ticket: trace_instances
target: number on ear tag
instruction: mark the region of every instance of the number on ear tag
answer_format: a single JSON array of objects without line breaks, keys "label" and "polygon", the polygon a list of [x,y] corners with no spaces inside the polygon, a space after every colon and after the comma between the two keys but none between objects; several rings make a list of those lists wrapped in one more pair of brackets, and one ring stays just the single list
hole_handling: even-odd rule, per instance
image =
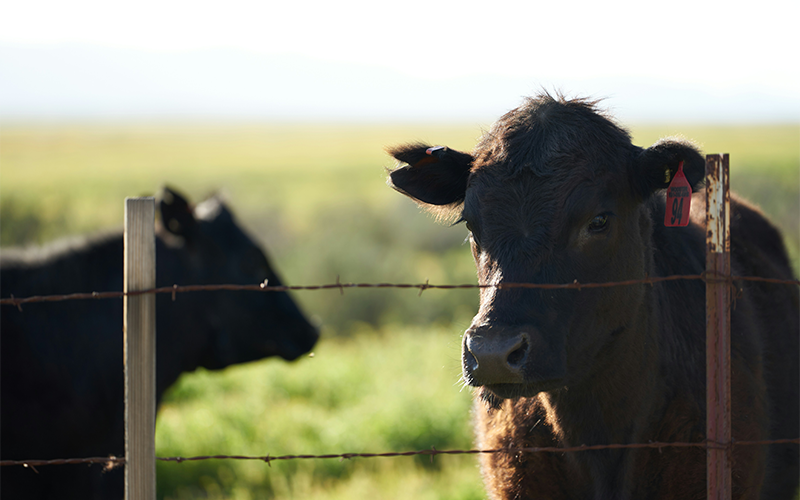
[{"label": "number on ear tag", "polygon": [[668,227],[680,227],[688,225],[692,191],[690,185],[683,172],[683,161],[681,161],[677,171],[667,189],[666,207],[664,224]]}]

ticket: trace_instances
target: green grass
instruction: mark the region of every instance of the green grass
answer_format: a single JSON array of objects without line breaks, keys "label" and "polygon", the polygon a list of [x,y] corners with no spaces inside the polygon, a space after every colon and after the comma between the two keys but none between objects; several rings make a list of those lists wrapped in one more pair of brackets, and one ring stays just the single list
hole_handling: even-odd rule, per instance
[{"label": "green grass", "polygon": [[364,210],[385,205],[384,172],[382,167],[392,165],[383,148],[388,145],[434,135],[459,147],[469,148],[480,131],[456,126],[321,125],[288,123],[267,125],[136,125],[38,127],[4,126],[0,132],[2,163],[0,195],[21,200],[38,200],[46,219],[66,210],[70,216],[66,223],[50,229],[53,235],[119,224],[122,214],[122,197],[154,192],[163,183],[173,184],[197,198],[219,189],[227,192],[245,218],[252,218],[278,208],[289,217],[288,223],[306,228],[309,216],[320,208],[355,200]]},{"label": "green grass", "polygon": [[[178,124],[24,126],[7,124],[0,127],[0,195],[5,229],[0,237],[0,245],[40,242],[64,235],[118,225],[122,217],[122,197],[154,193],[161,184],[173,184],[196,199],[218,189],[228,194],[241,217],[262,227],[264,217],[275,214],[296,233],[313,232],[319,213],[343,207],[364,211],[396,209],[398,197],[385,188],[384,168],[394,163],[383,151],[386,146],[420,139],[469,151],[487,124],[391,125],[323,124],[234,124],[200,125]],[[681,134],[698,142],[706,152],[730,152],[733,188],[768,205],[775,197],[769,190],[778,191],[786,210],[765,208],[780,220],[787,216],[785,228],[796,232],[798,198],[784,200],[785,191],[800,189],[800,124],[785,125],[699,126],[664,125],[632,127],[634,142],[645,147],[662,136]],[[30,220],[33,213],[40,220],[37,231],[14,230],[20,220]]]},{"label": "green grass", "polygon": [[[202,370],[183,377],[168,393],[157,419],[157,456],[192,456],[213,454],[264,455],[357,453],[441,449],[466,449],[473,447],[470,422],[470,391],[459,391],[459,337],[456,329],[414,329],[398,327],[376,332],[363,325],[360,333],[349,338],[325,339],[317,345],[313,358],[304,358],[291,365],[271,360],[230,368],[217,374]],[[471,499],[484,498],[475,456],[438,456],[431,462],[429,456],[416,457],[294,460],[273,462],[271,466],[259,461],[158,462],[158,489],[160,498],[379,498],[410,498]]]},{"label": "green grass", "polygon": [[733,172],[752,170],[775,176],[797,179],[800,159],[800,124],[764,125],[719,125],[711,126],[679,125],[652,125],[632,127],[633,139],[637,145],[646,146],[665,136],[681,136],[690,139],[699,145],[705,153],[730,153]]}]

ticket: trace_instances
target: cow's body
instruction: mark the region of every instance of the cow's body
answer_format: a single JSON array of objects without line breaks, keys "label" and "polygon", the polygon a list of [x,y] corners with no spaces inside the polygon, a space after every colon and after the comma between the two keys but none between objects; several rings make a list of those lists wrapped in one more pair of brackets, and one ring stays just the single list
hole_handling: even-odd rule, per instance
[{"label": "cow's body", "polygon": [[[25,304],[21,310],[3,305],[0,337],[2,358],[0,454],[7,460],[124,456],[122,299],[105,299]],[[182,372],[202,367],[214,369],[275,355],[292,360],[311,348],[318,335],[286,293],[201,292],[178,294],[175,301],[165,294],[157,295],[157,400]],[[226,206],[214,198],[201,204],[194,212],[178,194],[168,190],[161,204],[162,221],[156,242],[157,286],[227,283],[252,284],[268,279],[270,284],[280,284],[263,253],[238,226]],[[122,290],[123,235],[117,233],[84,241],[63,241],[46,249],[4,250],[0,267],[0,284],[4,297]],[[38,466],[37,471],[16,466],[1,468],[0,493],[3,498],[69,498],[92,499],[123,498],[121,467],[105,473],[99,465]]]},{"label": "cow's body", "polygon": [[[393,186],[421,203],[448,210],[468,223],[480,284],[528,283],[613,282],[657,276],[702,274],[706,267],[702,193],[695,197],[691,224],[684,228],[664,227],[664,190],[682,160],[690,183],[699,188],[705,161],[690,143],[667,139],[645,150],[632,145],[628,134],[599,113],[593,103],[543,95],[508,113],[495,125],[471,155],[419,145],[401,147],[390,152],[407,165],[392,172]],[[480,448],[599,445],[616,443],[701,442],[705,439],[705,284],[700,281],[681,280],[657,284],[576,290],[481,289],[480,309],[463,339],[464,382],[478,388],[477,431]],[[660,449],[613,449],[564,453],[485,454],[482,464],[486,484],[494,499],[702,499],[706,493],[705,449],[668,447]],[[738,441],[792,438],[800,436],[798,349],[798,291],[796,286],[736,281],[738,292],[732,312],[732,358],[733,438]],[[797,445],[735,446],[733,470],[734,498],[792,499],[798,487],[798,449]],[[755,209],[735,198],[732,205],[732,274],[792,280],[792,274],[779,232]]]}]

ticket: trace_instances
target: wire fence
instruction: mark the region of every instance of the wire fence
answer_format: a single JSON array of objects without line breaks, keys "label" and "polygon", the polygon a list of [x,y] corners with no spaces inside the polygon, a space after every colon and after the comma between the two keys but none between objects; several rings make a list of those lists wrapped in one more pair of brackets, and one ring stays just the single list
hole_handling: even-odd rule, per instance
[{"label": "wire fence", "polygon": [[[418,289],[420,295],[424,290],[482,289],[486,288],[509,289],[568,289],[575,290],[605,288],[620,286],[651,285],[664,282],[698,280],[708,283],[728,283],[735,287],[736,282],[759,282],[781,285],[800,286],[800,280],[788,280],[751,276],[721,275],[705,272],[693,275],[674,275],[613,282],[589,283],[578,282],[554,284],[520,283],[439,285],[427,283],[342,283],[338,277],[334,284],[271,286],[266,282],[254,285],[219,284],[213,285],[176,285],[129,292],[110,291],[106,292],[88,292],[16,298],[12,296],[0,299],[0,305],[12,305],[22,311],[23,304],[99,299],[116,299],[147,294],[171,294],[174,301],[178,293],[220,291],[276,292],[336,290],[343,294],[346,289]],[[321,454],[317,455],[299,454],[273,456],[213,455],[186,457],[156,457],[156,460],[177,463],[206,460],[241,460],[262,461],[268,464],[274,461],[313,459],[341,459],[417,456],[458,455],[471,455],[501,453],[565,453],[611,449],[644,449],[683,448],[724,449],[728,447],[782,444],[800,444],[800,438],[774,440],[717,442],[709,440],[698,442],[658,442],[623,444],[583,445],[572,447],[514,447],[493,449],[441,450],[434,449],[398,452]],[[125,465],[124,457],[103,457],[73,458],[45,460],[0,460],[0,466],[14,466],[35,467],[55,465],[86,464],[100,464],[109,469]]]},{"label": "wire fence", "polygon": [[[438,455],[470,455],[504,453],[508,454],[529,453],[566,453],[615,449],[648,449],[681,448],[725,449],[740,446],[758,446],[778,444],[800,444],[800,438],[786,439],[747,441],[739,441],[733,440],[729,443],[722,443],[709,440],[698,442],[656,442],[627,444],[583,445],[571,447],[513,447],[492,449],[438,450],[434,447],[427,450],[373,453],[360,453],[281,455],[276,456],[212,455],[185,457],[155,457],[159,461],[181,463],[185,462],[209,460],[238,460],[263,461],[269,465],[274,461],[320,459],[337,459],[341,461],[356,458],[383,458],[417,456],[430,456],[431,460]],[[103,464],[107,470],[126,464],[125,458],[111,456],[107,457],[96,457],[46,460],[8,460],[0,461],[0,466],[17,466],[34,467],[54,465],[87,464]]]},{"label": "wire fence", "polygon": [[338,278],[334,284],[314,285],[271,286],[266,282],[254,285],[221,284],[209,285],[176,285],[129,292],[114,291],[98,292],[87,292],[18,298],[13,296],[0,299],[0,305],[12,305],[20,309],[23,304],[94,299],[112,299],[149,294],[171,294],[174,301],[178,293],[209,291],[240,291],[275,292],[328,290],[337,289],[343,294],[346,289],[418,289],[420,293],[429,289],[451,290],[456,289],[482,289],[486,288],[509,289],[519,288],[528,289],[572,289],[576,290],[647,284],[653,285],[662,282],[684,280],[700,280],[706,283],[711,283],[745,281],[800,286],[800,280],[790,280],[749,276],[728,276],[705,272],[700,274],[690,275],[673,275],[661,277],[649,277],[625,281],[594,283],[580,283],[576,280],[571,283],[556,284],[517,283],[440,285],[425,283],[418,284],[404,283],[341,283]]}]

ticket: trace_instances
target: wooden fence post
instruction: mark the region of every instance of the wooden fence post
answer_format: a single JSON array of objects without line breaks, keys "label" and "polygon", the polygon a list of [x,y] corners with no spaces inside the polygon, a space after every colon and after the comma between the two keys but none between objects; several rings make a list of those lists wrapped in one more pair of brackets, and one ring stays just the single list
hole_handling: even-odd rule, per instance
[{"label": "wooden fence post", "polygon": [[156,500],[155,454],[155,296],[151,294],[128,296],[129,292],[155,288],[155,206],[154,198],[125,198],[124,250],[124,325],[125,415],[125,500]]},{"label": "wooden fence post", "polygon": [[707,394],[707,438],[709,446],[707,450],[707,499],[712,500],[729,500],[731,496],[731,465],[732,461],[731,428],[730,345],[730,234],[729,155],[706,155],[706,206],[707,242],[706,285],[706,358]]}]

